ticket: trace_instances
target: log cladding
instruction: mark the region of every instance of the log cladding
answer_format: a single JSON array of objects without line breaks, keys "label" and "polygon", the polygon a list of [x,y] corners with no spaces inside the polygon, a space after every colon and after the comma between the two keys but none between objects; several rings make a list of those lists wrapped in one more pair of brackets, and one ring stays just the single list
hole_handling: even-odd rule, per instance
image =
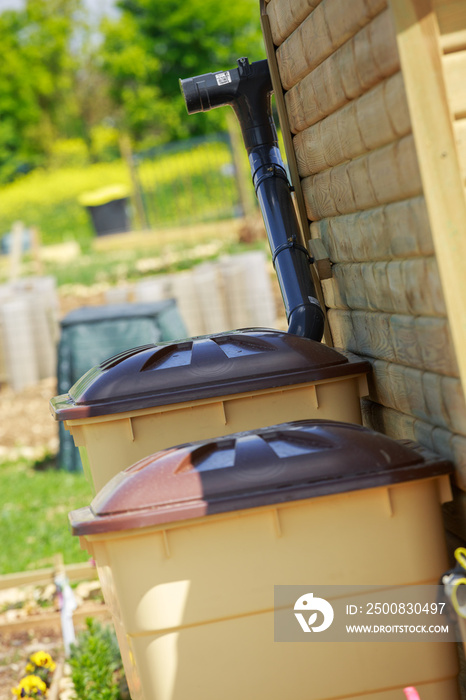
[{"label": "log cladding", "polygon": [[324,118],[376,85],[383,79],[395,73],[399,68],[399,60],[396,45],[396,39],[390,12],[386,10],[367,25],[292,87],[285,96],[292,131],[296,133]]},{"label": "log cladding", "polygon": [[[424,68],[418,64],[412,72],[404,45],[406,33],[400,38],[406,8],[416,7],[412,16],[424,16],[426,8],[435,28],[436,51],[441,55],[441,75],[447,102],[442,115],[448,114],[455,153],[451,163],[453,178],[460,179],[463,200],[466,160],[466,3],[453,0],[332,0],[269,0],[266,6],[284,98],[288,128],[291,133],[299,179],[294,185],[302,190],[307,215],[311,247],[329,256],[321,282],[334,344],[367,358],[374,366],[369,395],[363,406],[366,424],[392,436],[413,439],[456,462],[458,485],[466,491],[466,407],[462,386],[464,371],[454,326],[455,309],[444,286],[449,283],[441,252],[439,226],[433,215],[436,205],[422,157],[412,76]],[[466,296],[466,275],[462,285]]]}]

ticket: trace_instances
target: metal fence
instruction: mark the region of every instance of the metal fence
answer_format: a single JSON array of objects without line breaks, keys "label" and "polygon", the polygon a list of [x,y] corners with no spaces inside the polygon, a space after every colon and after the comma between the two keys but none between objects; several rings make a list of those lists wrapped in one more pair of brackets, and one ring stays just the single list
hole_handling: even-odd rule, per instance
[{"label": "metal fence", "polygon": [[183,225],[224,219],[242,215],[244,211],[238,179],[241,175],[237,171],[229,134],[217,134],[211,136],[193,139],[170,144],[148,151],[133,154],[133,174],[138,182],[142,207],[147,227],[154,228]]}]

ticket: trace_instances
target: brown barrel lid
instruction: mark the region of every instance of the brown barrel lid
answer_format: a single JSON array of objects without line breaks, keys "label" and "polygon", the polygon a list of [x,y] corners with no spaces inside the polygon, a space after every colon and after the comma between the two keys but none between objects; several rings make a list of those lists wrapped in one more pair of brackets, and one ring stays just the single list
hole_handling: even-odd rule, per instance
[{"label": "brown barrel lid", "polygon": [[132,349],[115,356],[88,371],[67,393],[56,397],[51,401],[52,414],[58,420],[104,415],[213,397],[364,373],[370,370],[369,364],[354,356],[350,359],[343,354],[318,342],[276,330],[264,329],[246,329],[172,342],[148,345]]},{"label": "brown barrel lid", "polygon": [[159,452],[138,462],[113,478],[96,496],[89,507],[74,511],[69,515],[73,533],[77,535],[132,529],[190,519],[212,514],[233,511],[410,481],[452,472],[452,465],[447,461],[415,450],[382,434],[357,425],[321,420],[308,420],[289,423],[185,445]]}]

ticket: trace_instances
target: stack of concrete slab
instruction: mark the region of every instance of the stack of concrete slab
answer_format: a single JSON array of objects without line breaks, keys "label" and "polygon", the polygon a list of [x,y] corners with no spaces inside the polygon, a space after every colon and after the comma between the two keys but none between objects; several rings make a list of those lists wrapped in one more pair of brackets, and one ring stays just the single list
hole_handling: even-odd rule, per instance
[{"label": "stack of concrete slab", "polygon": [[[151,302],[170,298],[174,298],[190,335],[194,336],[253,326],[272,327],[276,326],[276,310],[272,282],[267,257],[263,251],[254,251],[243,254],[223,256],[216,261],[203,263],[189,270],[170,275],[160,275],[142,280],[124,291],[127,300],[133,300],[137,302]],[[116,291],[110,290],[106,301],[112,302]],[[118,299],[120,302],[122,290],[118,290]]]}]

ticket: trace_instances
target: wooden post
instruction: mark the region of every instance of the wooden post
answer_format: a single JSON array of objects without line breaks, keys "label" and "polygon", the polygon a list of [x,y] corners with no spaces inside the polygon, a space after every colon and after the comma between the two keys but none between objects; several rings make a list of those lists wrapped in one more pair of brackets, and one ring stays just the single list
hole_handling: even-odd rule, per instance
[{"label": "wooden post", "polygon": [[463,389],[466,394],[466,277],[463,263],[466,259],[466,202],[454,134],[452,119],[445,86],[437,19],[430,0],[390,0],[396,27],[398,49],[406,90],[421,177],[444,295]]},{"label": "wooden post", "polygon": [[24,226],[21,221],[17,221],[12,225],[11,236],[10,265],[10,281],[15,281],[20,276],[22,253]]},{"label": "wooden post", "polygon": [[60,575],[66,575],[65,570],[64,562],[64,558],[62,553],[58,553],[54,555],[53,560],[54,573],[54,577]]},{"label": "wooden post", "polygon": [[245,150],[242,141],[237,120],[232,111],[228,110],[226,114],[227,122],[227,127],[231,145],[232,151],[233,162],[235,170],[235,179],[237,184],[241,206],[245,217],[249,217],[254,213],[255,209],[253,197],[253,189],[249,167],[246,167],[246,160],[244,156]]},{"label": "wooden post", "polygon": [[30,227],[31,239],[31,248],[34,261],[36,274],[39,276],[42,276],[44,271],[43,267],[44,268],[40,253],[41,243],[40,234],[38,228],[34,226]]},{"label": "wooden post", "polygon": [[133,160],[133,156],[130,139],[127,134],[122,134],[119,141],[121,154],[127,165],[132,183],[133,195],[133,199],[138,219],[139,227],[144,230],[149,229],[149,226],[144,206],[140,184],[137,175]]}]

